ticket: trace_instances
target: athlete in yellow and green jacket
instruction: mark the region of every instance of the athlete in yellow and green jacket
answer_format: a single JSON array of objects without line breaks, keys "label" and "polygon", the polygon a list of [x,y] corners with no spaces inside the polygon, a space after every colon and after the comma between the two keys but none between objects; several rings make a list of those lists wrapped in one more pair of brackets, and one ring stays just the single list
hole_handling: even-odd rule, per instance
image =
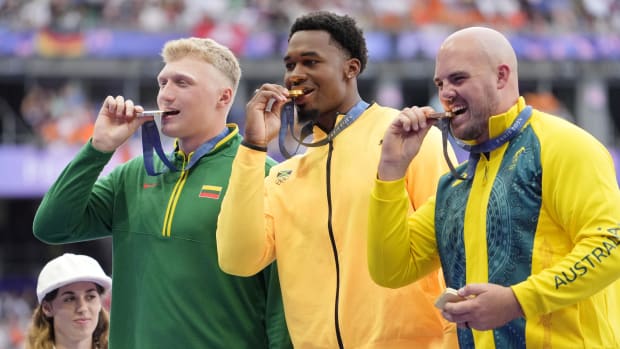
[{"label": "athlete in yellow and green jacket", "polygon": [[[445,108],[455,113],[451,128],[455,135],[473,140],[462,144],[476,150],[486,145],[481,154],[456,168],[456,175],[448,174],[441,177],[436,196],[411,215],[407,216],[407,198],[401,169],[416,152],[416,137],[424,135],[431,123],[425,119],[431,108],[413,108],[398,115],[384,139],[382,157],[371,198],[369,220],[369,268],[374,280],[383,286],[401,287],[442,266],[447,286],[458,290],[465,301],[447,304],[443,310],[443,317],[458,324],[459,345],[463,348],[619,348],[620,341],[620,195],[611,157],[606,148],[583,130],[564,120],[528,107],[516,88],[516,61],[513,55],[499,55],[510,46],[499,33],[485,28],[468,28],[447,38],[438,56],[435,81]],[[483,51],[490,41],[495,51]],[[484,130],[474,139],[471,135],[479,129]],[[416,131],[401,132],[405,127]]]}]

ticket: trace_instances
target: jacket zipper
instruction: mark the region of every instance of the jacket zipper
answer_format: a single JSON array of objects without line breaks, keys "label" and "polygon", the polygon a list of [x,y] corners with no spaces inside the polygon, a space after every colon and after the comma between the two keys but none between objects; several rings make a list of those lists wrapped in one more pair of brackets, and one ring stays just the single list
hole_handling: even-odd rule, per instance
[{"label": "jacket zipper", "polygon": [[185,167],[186,163],[189,162],[189,158],[185,162],[185,156],[184,159],[181,174],[174,187],[169,200],[166,210],[162,232],[163,237],[171,237],[171,226],[174,215],[175,210],[183,188],[187,178],[189,170],[186,170]]},{"label": "jacket zipper", "polygon": [[331,186],[331,162],[333,150],[333,141],[329,141],[329,147],[326,168],[326,183],[327,193],[328,215],[328,230],[334,258],[336,270],[336,284],[335,307],[334,312],[335,330],[339,348],[344,349],[339,323],[339,294],[340,282],[339,261],[337,248],[336,246],[332,223],[332,209]]}]

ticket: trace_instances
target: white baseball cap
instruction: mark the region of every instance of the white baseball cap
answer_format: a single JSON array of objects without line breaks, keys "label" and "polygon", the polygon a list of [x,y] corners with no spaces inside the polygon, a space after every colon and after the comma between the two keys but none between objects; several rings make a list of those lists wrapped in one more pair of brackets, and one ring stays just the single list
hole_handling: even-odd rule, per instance
[{"label": "white baseball cap", "polygon": [[40,304],[44,297],[50,292],[71,283],[84,281],[96,283],[107,290],[111,287],[112,281],[110,277],[106,275],[99,263],[91,257],[84,255],[79,255],[66,253],[50,261],[43,267],[38,277],[37,288],[37,297]]}]

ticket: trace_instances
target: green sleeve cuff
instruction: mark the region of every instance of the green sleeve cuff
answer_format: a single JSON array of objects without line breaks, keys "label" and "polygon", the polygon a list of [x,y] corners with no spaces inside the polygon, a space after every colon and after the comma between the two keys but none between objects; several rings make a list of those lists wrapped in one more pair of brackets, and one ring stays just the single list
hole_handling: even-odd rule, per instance
[{"label": "green sleeve cuff", "polygon": [[110,152],[104,152],[97,149],[92,145],[92,136],[88,141],[82,148],[80,151],[80,155],[85,155],[90,157],[94,157],[102,160],[109,161],[114,153],[114,151]]}]

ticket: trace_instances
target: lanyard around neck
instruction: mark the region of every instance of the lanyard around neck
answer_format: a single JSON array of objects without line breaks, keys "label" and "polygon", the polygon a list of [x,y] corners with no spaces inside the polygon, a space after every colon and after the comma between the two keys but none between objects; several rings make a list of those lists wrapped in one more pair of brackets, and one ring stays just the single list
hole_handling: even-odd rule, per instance
[{"label": "lanyard around neck", "polygon": [[299,138],[296,137],[294,131],[294,101],[288,103],[283,106],[281,120],[281,124],[279,134],[279,147],[282,154],[285,158],[290,158],[291,155],[284,146],[287,129],[290,131],[291,135],[298,143],[298,148],[300,144],[307,147],[318,147],[326,144],[330,142],[341,132],[350,125],[369,107],[369,103],[365,102],[364,100],[360,100],[355,104],[327,135],[325,138],[317,142],[311,143],[306,143],[303,140],[312,133],[314,122],[311,122],[305,125],[302,129]]},{"label": "lanyard around neck", "polygon": [[162,146],[158,128],[155,121],[146,121],[141,127],[142,137],[143,157],[145,169],[148,175],[155,176],[162,174],[164,172],[157,172],[154,170],[153,157],[153,149],[165,165],[172,171],[177,171],[176,167],[168,158],[164,152]]},{"label": "lanyard around neck", "polygon": [[476,166],[481,154],[493,151],[514,138],[530,118],[532,113],[532,107],[527,105],[518,115],[509,128],[496,137],[479,144],[473,145],[469,145],[454,137],[456,144],[461,148],[470,153],[467,169],[467,173],[465,176],[457,173],[452,163],[449,158],[447,150],[447,143],[448,135],[451,134],[450,125],[450,121],[448,118],[440,119],[436,125],[442,132],[443,154],[452,174],[455,178],[465,180],[473,178]]},{"label": "lanyard around neck", "polygon": [[[168,169],[173,172],[178,171],[177,167],[169,160],[162,147],[159,131],[155,122],[153,121],[148,121],[142,125],[142,135],[143,157],[145,169],[148,175],[155,176],[162,174],[164,172],[158,172],[154,170],[153,155],[153,149]],[[222,139],[228,135],[229,131],[226,126],[218,135],[204,143],[196,150],[188,164],[184,168],[184,170],[188,170],[204,155],[210,152]]]}]

